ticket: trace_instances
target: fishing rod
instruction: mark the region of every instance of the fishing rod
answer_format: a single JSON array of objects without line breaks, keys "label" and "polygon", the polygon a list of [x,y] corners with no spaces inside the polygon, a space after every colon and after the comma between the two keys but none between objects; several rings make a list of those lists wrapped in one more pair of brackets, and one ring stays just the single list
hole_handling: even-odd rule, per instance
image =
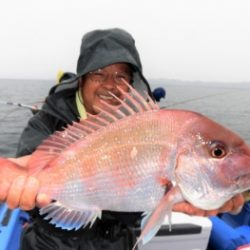
[{"label": "fishing rod", "polygon": [[19,107],[28,109],[32,111],[36,111],[41,110],[35,105],[30,105],[26,104],[18,103],[7,101],[0,101],[0,105],[3,104],[3,105],[7,105]]},{"label": "fishing rod", "polygon": [[172,103],[166,105],[165,107],[172,107],[180,105],[185,104],[199,100],[206,99],[206,98],[218,96],[223,94],[223,95],[232,93],[230,92],[222,92],[224,93],[219,93],[208,95],[200,96],[195,98],[185,99],[185,100]]},{"label": "fishing rod", "polygon": [[[205,95],[184,100],[171,103],[166,103],[166,105],[162,107],[165,107],[163,108],[173,107],[175,106],[184,104],[192,102],[199,100],[205,99],[210,97],[214,97],[220,95],[228,94],[228,92],[229,91],[225,91],[221,93],[212,94],[208,95]],[[162,87],[158,87],[156,88],[155,88],[153,92],[152,91],[154,97],[157,102],[160,102],[161,99],[165,99],[166,97],[166,92],[164,88]],[[231,92],[231,91],[229,92],[230,94]]]}]

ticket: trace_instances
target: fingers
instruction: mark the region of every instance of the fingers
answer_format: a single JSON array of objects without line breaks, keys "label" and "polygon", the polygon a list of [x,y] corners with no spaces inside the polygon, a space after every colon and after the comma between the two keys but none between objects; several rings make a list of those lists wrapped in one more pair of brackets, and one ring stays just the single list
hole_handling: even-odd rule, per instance
[{"label": "fingers", "polygon": [[0,203],[3,202],[5,202],[7,197],[7,195],[10,185],[10,183],[6,181],[2,181],[1,183],[0,181]]},{"label": "fingers", "polygon": [[244,199],[243,195],[239,194],[238,194],[224,204],[221,208],[214,210],[210,210],[205,212],[205,216],[214,216],[220,213],[225,213],[230,212],[228,213],[236,214],[240,212],[244,204]]},{"label": "fingers", "polygon": [[21,209],[26,210],[30,210],[34,208],[35,206],[36,197],[39,190],[39,182],[36,178],[32,177],[28,177],[27,179],[20,198],[19,205]]},{"label": "fingers", "polygon": [[34,178],[23,175],[16,178],[15,178],[11,184],[4,182],[0,185],[0,201],[6,201],[7,204],[10,209],[20,208],[24,210],[30,210],[34,208],[37,204],[40,207],[42,207],[49,204],[50,200],[48,196],[44,194],[38,194],[40,186],[38,179]]},{"label": "fingers", "polygon": [[205,211],[201,209],[193,207],[192,205],[186,202],[180,202],[182,203],[175,204],[173,208],[173,211],[187,213],[185,214],[192,215],[201,216],[205,216]]},{"label": "fingers", "polygon": [[207,217],[219,215],[217,214],[220,213],[218,209],[213,209],[215,210],[205,210],[204,212],[204,216]]},{"label": "fingers", "polygon": [[6,202],[7,202],[8,207],[11,209],[17,208],[19,206],[19,202],[22,194],[24,185],[25,185],[26,177],[27,176],[18,176],[18,177],[14,179],[10,187],[9,188]]},{"label": "fingers", "polygon": [[[221,213],[221,211],[217,209],[211,210],[204,210],[197,208],[186,202],[181,202],[183,203],[179,203],[174,206],[173,211],[186,213],[186,214],[190,215],[206,217],[213,216],[218,215],[216,214]],[[228,204],[226,205],[228,206],[223,209],[227,209],[227,207],[232,207],[232,206]]]},{"label": "fingers", "polygon": [[244,196],[241,194],[237,195],[232,198],[232,208],[230,212],[230,213],[234,214],[238,214],[241,210],[244,204],[245,200],[244,201]]},{"label": "fingers", "polygon": [[232,200],[227,201],[221,208],[212,210],[204,210],[194,207],[190,204],[188,202],[184,202],[180,203],[174,205],[173,210],[174,211],[178,212],[182,212],[190,215],[203,216],[209,217],[210,216],[214,216],[220,213],[224,213],[229,212],[233,214],[236,214],[240,212],[244,204],[244,198],[242,194],[240,194],[235,196],[231,199]]},{"label": "fingers", "polygon": [[219,209],[219,213],[225,213],[231,211],[233,208],[233,204],[232,199],[228,201],[220,208]]},{"label": "fingers", "polygon": [[36,200],[36,204],[38,208],[39,206],[39,208],[43,207],[47,205],[51,202],[51,200],[48,195],[41,193],[42,194],[38,194]]},{"label": "fingers", "polygon": [[[220,208],[217,210],[213,210],[218,212],[216,213],[225,213],[230,212],[228,213],[236,214],[240,212],[244,204],[244,199],[243,195],[239,194],[238,194],[228,201]],[[207,211],[210,212],[212,211]]]},{"label": "fingers", "polygon": [[219,212],[220,211],[216,209],[214,210],[204,210],[197,208],[186,202],[184,202],[175,205],[173,211],[186,213],[186,214],[190,215],[206,217],[213,216],[217,215]]}]

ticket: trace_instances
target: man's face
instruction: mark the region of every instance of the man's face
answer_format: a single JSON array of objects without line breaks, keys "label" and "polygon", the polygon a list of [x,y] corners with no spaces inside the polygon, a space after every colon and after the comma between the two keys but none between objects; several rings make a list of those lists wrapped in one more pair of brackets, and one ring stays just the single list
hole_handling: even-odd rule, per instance
[{"label": "man's face", "polygon": [[87,74],[81,79],[82,91],[82,95],[86,111],[92,114],[97,114],[99,111],[95,106],[102,108],[101,100],[102,100],[112,105],[119,105],[119,102],[113,97],[109,93],[109,91],[121,99],[124,99],[117,87],[118,86],[127,92],[129,87],[124,84],[123,80],[131,82],[132,78],[132,71],[128,64],[122,63],[116,63],[118,64],[113,64],[98,70],[91,72]]}]

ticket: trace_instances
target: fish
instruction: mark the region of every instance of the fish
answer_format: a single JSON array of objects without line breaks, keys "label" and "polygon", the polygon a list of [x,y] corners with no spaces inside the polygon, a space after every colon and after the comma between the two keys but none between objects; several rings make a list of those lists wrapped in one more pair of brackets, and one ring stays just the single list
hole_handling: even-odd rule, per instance
[{"label": "fish", "polygon": [[[32,155],[28,165],[28,174],[34,176],[39,179],[41,185],[40,192],[46,193],[55,201],[40,209],[40,213],[55,226],[67,230],[76,230],[82,227],[92,226],[97,218],[101,218],[102,211],[143,212],[142,225],[142,230],[133,248],[141,242],[145,244],[151,240],[160,228],[167,214],[171,225],[171,213],[173,205],[179,202],[186,201],[198,208],[209,210],[219,208],[227,201],[237,194],[250,189],[250,147],[241,137],[229,129],[207,117],[194,111],[173,109],[161,109],[147,94],[141,95],[131,86],[127,84],[129,89],[128,93],[117,87],[124,98],[120,99],[110,92],[111,96],[117,99],[119,105],[113,106],[103,101],[97,115],[88,114],[88,118],[78,122],[74,122],[62,131],[57,131],[42,142]],[[1,169],[0,176],[4,176],[4,168]]]}]

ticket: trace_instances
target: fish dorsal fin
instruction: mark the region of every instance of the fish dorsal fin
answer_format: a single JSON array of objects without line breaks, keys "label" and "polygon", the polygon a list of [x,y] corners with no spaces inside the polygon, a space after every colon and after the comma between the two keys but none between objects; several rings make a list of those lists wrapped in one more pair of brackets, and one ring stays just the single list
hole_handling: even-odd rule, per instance
[{"label": "fish dorsal fin", "polygon": [[98,115],[94,115],[87,113],[87,119],[83,119],[78,122],[74,122],[62,131],[57,131],[42,142],[42,144],[38,146],[37,150],[33,153],[29,163],[30,174],[34,174],[38,172],[44,168],[49,166],[49,163],[59,155],[67,148],[80,140],[84,140],[85,137],[93,133],[101,128],[108,126],[113,123],[126,117],[135,115],[136,113],[140,113],[153,110],[158,110],[159,107],[146,92],[144,97],[134,89],[131,85],[126,82],[123,82],[128,86],[129,90],[128,92],[124,91],[121,87],[117,86],[117,88],[121,93],[124,98],[122,99],[110,92],[108,93],[120,102],[120,104],[116,106],[111,105],[106,102],[101,100],[102,108],[96,107],[99,111]]}]

